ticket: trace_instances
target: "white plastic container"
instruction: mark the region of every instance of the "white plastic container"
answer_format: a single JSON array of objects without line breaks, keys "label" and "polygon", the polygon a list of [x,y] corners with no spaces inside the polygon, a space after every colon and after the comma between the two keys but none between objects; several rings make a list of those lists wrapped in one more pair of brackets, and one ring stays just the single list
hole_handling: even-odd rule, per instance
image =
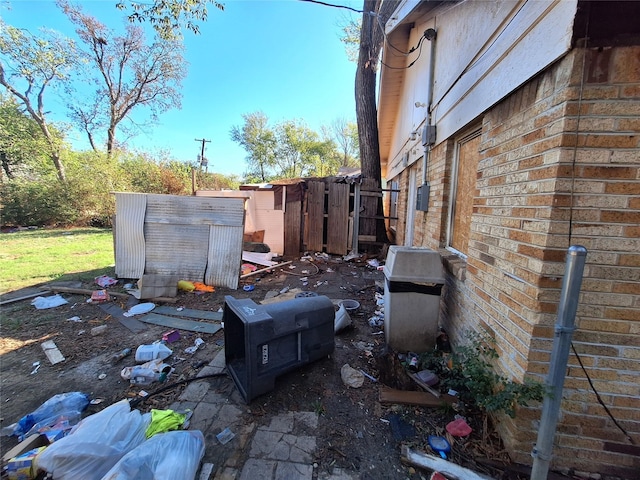
[{"label": "white plastic container", "polygon": [[153,360],[158,359],[164,359],[168,357],[172,354],[172,350],[165,345],[161,343],[155,343],[157,344],[145,345],[141,345],[137,348],[136,352],[135,357],[136,362],[143,363]]},{"label": "white plastic container", "polygon": [[160,374],[156,372],[149,368],[145,368],[141,366],[137,366],[132,369],[131,374],[130,383],[133,385],[143,386],[148,385],[158,380],[159,380]]}]

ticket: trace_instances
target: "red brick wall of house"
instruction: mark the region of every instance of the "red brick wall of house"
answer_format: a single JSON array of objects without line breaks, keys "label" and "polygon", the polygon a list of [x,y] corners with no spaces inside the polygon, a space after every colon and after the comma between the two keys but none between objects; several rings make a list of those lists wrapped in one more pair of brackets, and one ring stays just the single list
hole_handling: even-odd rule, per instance
[{"label": "red brick wall of house", "polygon": [[[582,244],[588,251],[573,340],[576,349],[599,394],[619,424],[640,445],[640,214],[640,47],[576,49],[486,112],[478,122],[483,128],[468,256],[465,262],[445,249],[454,147],[454,138],[438,145],[429,156],[428,179],[432,187],[429,212],[416,212],[414,244],[441,250],[450,276],[443,298],[443,321],[454,339],[460,339],[465,329],[487,329],[495,336],[501,370],[518,381],[530,376],[543,381],[548,367],[567,247]],[[574,353],[570,355],[559,424],[554,446],[552,468],[569,468],[639,479],[640,455],[598,402]],[[540,406],[520,409],[515,420],[500,418],[499,429],[514,460],[530,464],[540,416]],[[404,242],[407,172],[398,177],[401,187],[397,244]]]}]

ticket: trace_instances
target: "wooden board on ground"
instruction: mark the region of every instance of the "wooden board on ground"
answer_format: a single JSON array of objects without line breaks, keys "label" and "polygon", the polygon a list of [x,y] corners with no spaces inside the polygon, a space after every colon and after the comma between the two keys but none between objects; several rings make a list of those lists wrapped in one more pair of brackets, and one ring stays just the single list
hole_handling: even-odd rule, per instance
[{"label": "wooden board on ground", "polygon": [[140,318],[141,323],[142,322],[167,327],[201,333],[205,333],[214,334],[222,328],[220,324],[216,324],[201,322],[162,315],[155,313],[151,313]]},{"label": "wooden board on ground", "polygon": [[222,312],[217,312],[205,311],[194,309],[189,309],[185,308],[179,311],[175,307],[162,306],[158,306],[152,311],[155,313],[179,317],[184,317],[200,319],[204,320],[221,321],[223,314]]},{"label": "wooden board on ground", "polygon": [[431,407],[440,407],[443,403],[452,404],[457,403],[458,399],[450,395],[442,395],[438,398],[428,392],[412,391],[405,391],[387,388],[381,388],[379,396],[379,401],[382,403],[392,403],[410,405],[417,405]]},{"label": "wooden board on ground", "polygon": [[124,326],[134,333],[140,333],[146,330],[148,327],[136,319],[132,317],[124,317],[124,310],[117,305],[112,303],[105,303],[99,305],[100,309],[109,314],[120,322]]}]

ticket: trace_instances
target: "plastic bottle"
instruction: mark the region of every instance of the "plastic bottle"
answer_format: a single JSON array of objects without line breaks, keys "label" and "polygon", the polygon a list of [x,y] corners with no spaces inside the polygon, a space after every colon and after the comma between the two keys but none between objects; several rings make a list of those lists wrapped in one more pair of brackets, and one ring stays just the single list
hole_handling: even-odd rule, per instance
[{"label": "plastic bottle", "polygon": [[137,348],[135,356],[135,361],[142,363],[157,359],[164,359],[168,357],[172,354],[172,350],[162,343],[156,343],[149,345],[141,345]]},{"label": "plastic bottle", "polygon": [[113,364],[118,362],[126,357],[131,354],[132,350],[130,348],[126,348],[117,354],[113,355],[112,360]]},{"label": "plastic bottle", "polygon": [[79,419],[80,413],[89,405],[89,395],[79,392],[70,392],[59,394],[52,397],[31,413],[21,418],[15,426],[11,434],[8,429],[2,433],[21,437],[31,430],[34,425],[38,424],[45,426],[56,423],[56,420],[63,417],[68,418],[76,415]]},{"label": "plastic bottle", "polygon": [[148,385],[154,382],[159,380],[160,374],[149,368],[145,368],[140,366],[137,366],[132,369],[131,373],[130,382],[133,385],[143,386]]}]

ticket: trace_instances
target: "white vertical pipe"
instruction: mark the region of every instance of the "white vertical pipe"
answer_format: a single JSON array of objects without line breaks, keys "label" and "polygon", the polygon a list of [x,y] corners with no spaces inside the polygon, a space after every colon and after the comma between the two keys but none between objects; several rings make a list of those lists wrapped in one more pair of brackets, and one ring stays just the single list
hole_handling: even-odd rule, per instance
[{"label": "white vertical pipe", "polygon": [[555,330],[555,334],[548,375],[546,381],[548,392],[544,399],[537,441],[532,453],[534,460],[530,480],[546,480],[548,473],[558,417],[562,398],[562,394],[572,335],[575,328],[575,318],[587,251],[583,246],[572,246],[567,250],[565,275],[564,275]]}]

